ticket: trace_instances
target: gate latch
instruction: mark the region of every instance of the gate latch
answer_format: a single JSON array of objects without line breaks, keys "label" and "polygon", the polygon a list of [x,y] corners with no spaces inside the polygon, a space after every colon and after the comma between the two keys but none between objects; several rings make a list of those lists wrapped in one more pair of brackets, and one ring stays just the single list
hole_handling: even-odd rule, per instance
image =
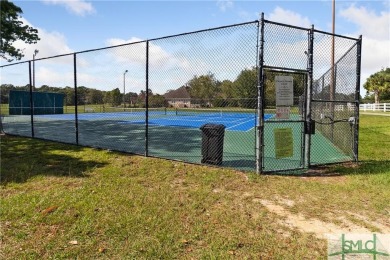
[{"label": "gate latch", "polygon": [[350,117],[348,120],[349,123],[351,127],[356,124],[356,118],[354,117]]}]

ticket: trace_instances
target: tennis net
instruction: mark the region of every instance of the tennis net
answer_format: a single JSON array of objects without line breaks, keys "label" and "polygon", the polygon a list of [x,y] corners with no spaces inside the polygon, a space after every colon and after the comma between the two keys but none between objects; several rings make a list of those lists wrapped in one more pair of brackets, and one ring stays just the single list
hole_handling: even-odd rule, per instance
[{"label": "tennis net", "polygon": [[[146,112],[146,108],[130,108],[110,107],[105,107],[104,110],[105,113],[122,113],[138,115],[144,115]],[[166,115],[167,113],[167,109],[164,107],[161,107],[157,108],[148,108],[148,111],[150,115]]]},{"label": "tennis net", "polygon": [[234,110],[224,109],[192,108],[176,108],[176,115],[179,116],[183,116],[204,117],[223,117],[244,118],[251,118],[256,116],[256,110],[254,109]]}]

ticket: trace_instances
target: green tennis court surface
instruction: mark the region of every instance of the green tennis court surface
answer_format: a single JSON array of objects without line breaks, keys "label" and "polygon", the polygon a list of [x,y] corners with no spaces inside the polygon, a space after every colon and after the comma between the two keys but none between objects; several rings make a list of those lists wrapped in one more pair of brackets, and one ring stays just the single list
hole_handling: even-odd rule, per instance
[{"label": "green tennis court surface", "polygon": [[[208,123],[217,123],[226,125],[223,150],[223,161],[222,166],[235,168],[241,170],[247,170],[254,171],[256,164],[256,148],[255,117],[253,113],[237,113],[197,115],[179,115],[172,111],[165,112],[161,111],[150,112],[148,131],[146,131],[144,114],[138,111],[129,114],[123,113],[101,113],[80,114],[78,124],[79,141],[80,145],[114,150],[144,155],[147,147],[149,156],[158,157],[201,164],[202,154],[201,156],[202,133],[198,126]],[[279,123],[266,123],[264,137],[264,171],[295,169],[303,167],[303,159],[302,149],[303,145],[302,122]],[[34,129],[35,137],[44,139],[69,143],[76,143],[76,136],[74,114],[65,114],[61,115],[46,115],[34,116]],[[351,160],[350,156],[343,153],[318,131],[312,137],[311,163],[317,164],[343,162]],[[285,158],[276,158],[274,128],[290,128],[293,136],[292,155]],[[25,136],[31,136],[31,116],[8,116],[3,119],[3,126],[6,133]],[[267,115],[268,119],[274,115]]]}]

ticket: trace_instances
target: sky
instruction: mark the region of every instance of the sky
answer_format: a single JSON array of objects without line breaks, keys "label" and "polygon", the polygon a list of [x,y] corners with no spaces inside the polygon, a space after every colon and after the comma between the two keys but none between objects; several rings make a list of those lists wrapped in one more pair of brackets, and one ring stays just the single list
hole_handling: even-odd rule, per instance
[{"label": "sky", "polygon": [[[22,60],[31,60],[35,49],[39,50],[36,59],[40,58],[121,44],[216,27],[258,20],[262,11],[266,19],[308,28],[314,25],[316,29],[330,32],[332,28],[332,4],[331,0],[305,1],[251,1],[229,0],[203,1],[137,1],[125,0],[121,1],[77,0],[43,0],[39,1],[12,1],[23,10],[22,21],[39,30],[40,41],[34,45],[28,45],[17,41],[16,46],[23,49],[25,56]],[[230,66],[240,68],[254,65],[250,57],[239,59],[240,49],[231,46],[238,40],[232,38],[223,44],[223,38],[235,33],[247,36],[254,29],[250,26],[218,34],[212,34],[213,40],[208,41],[217,51],[212,53],[213,48],[208,45],[209,51],[203,51],[192,47],[193,54],[180,55],[179,44],[168,41],[150,42],[150,53],[157,57],[151,65],[155,66],[156,76],[151,82],[162,85],[157,92],[164,92],[186,82],[195,73],[202,73],[211,68],[215,68],[214,73],[229,79],[228,74],[238,74],[221,61],[224,48],[232,53]],[[372,74],[386,67],[390,67],[390,1],[348,1],[336,0],[336,16],[335,33],[357,38],[363,34],[361,85]],[[79,84],[105,90],[121,85],[125,76],[129,91],[139,92],[144,84],[144,48],[143,44],[115,50],[88,53],[77,57],[79,78]],[[36,87],[45,84],[56,86],[61,84],[73,86],[73,63],[72,56],[36,62]],[[6,75],[17,75],[14,69],[19,68],[25,71],[25,65],[18,65],[12,69],[8,68],[2,72],[2,84],[7,80]],[[202,44],[202,39],[183,37],[183,41],[193,40]],[[163,61],[169,59],[171,64],[159,69]],[[168,83],[172,75],[176,75],[176,83]],[[100,68],[103,66],[115,67],[116,71]],[[177,67],[184,72],[170,74]],[[25,75],[19,77],[22,81],[27,79]],[[363,97],[366,91],[361,87]],[[209,67],[207,63],[216,63]],[[1,65],[8,64],[2,60]],[[204,58],[199,62],[202,54]],[[124,75],[125,70],[130,71]]]}]

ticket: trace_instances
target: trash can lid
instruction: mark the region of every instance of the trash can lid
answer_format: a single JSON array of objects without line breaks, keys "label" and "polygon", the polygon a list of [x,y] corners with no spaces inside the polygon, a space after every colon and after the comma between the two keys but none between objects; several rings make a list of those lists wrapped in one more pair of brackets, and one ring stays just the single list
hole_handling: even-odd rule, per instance
[{"label": "trash can lid", "polygon": [[201,130],[206,129],[216,129],[221,130],[226,128],[225,125],[221,124],[207,123],[203,125],[200,128]]}]

